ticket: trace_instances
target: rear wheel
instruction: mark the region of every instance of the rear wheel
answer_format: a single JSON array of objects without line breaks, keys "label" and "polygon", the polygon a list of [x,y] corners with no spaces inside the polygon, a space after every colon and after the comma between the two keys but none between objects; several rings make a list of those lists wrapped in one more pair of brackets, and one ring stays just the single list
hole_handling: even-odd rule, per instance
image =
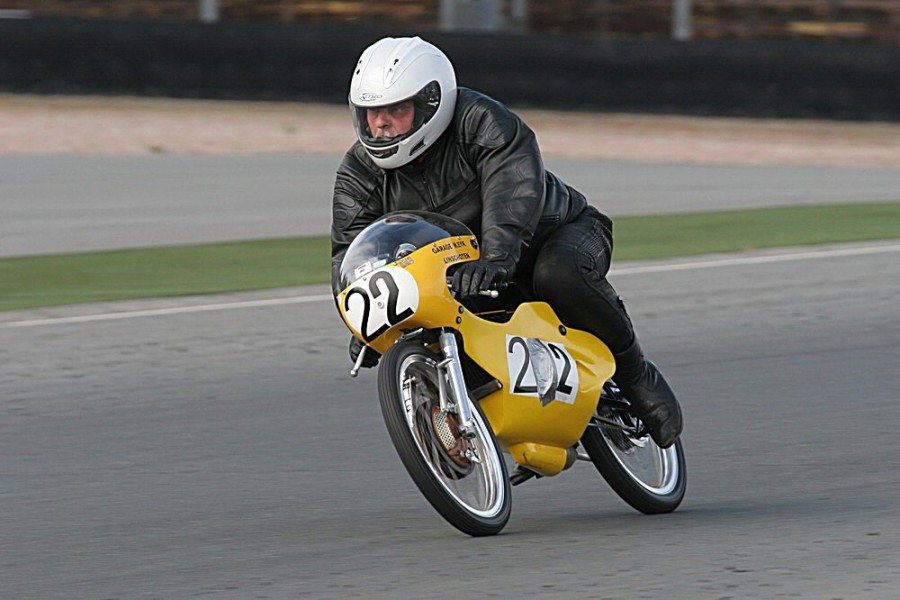
[{"label": "rear wheel", "polygon": [[472,536],[496,535],[509,519],[511,504],[511,490],[503,457],[488,423],[476,403],[472,402],[476,436],[471,439],[460,438],[457,415],[441,410],[439,399],[439,378],[443,377],[438,365],[439,357],[416,342],[402,342],[392,347],[384,356],[378,375],[378,387],[382,413],[391,439],[404,465],[419,489],[429,502],[451,525]]},{"label": "rear wheel", "polygon": [[668,513],[675,510],[683,499],[686,488],[686,471],[683,447],[680,440],[668,448],[660,448],[643,429],[643,425],[631,412],[627,401],[612,382],[606,382],[593,418],[581,441],[592,462],[607,482],[622,499],[635,509],[646,514]]}]

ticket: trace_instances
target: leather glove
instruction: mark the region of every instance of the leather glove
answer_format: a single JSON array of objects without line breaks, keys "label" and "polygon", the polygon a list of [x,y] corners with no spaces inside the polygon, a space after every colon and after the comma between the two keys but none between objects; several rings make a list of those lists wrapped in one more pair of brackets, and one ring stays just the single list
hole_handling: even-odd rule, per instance
[{"label": "leather glove", "polygon": [[[363,360],[362,367],[369,368],[376,366],[378,364],[381,354],[370,347],[367,348],[365,356]],[[349,351],[351,362],[355,363],[364,345],[357,337],[351,336],[349,347]]]},{"label": "leather glove", "polygon": [[481,291],[499,290],[505,288],[509,278],[509,271],[498,263],[478,260],[473,262],[462,264],[455,272],[450,286],[458,300],[477,297]]}]

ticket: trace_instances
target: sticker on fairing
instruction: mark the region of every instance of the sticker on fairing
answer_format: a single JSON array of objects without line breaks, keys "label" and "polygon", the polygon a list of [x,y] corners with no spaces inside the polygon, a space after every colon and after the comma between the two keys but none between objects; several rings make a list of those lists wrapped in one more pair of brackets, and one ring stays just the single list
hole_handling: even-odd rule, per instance
[{"label": "sticker on fairing", "polygon": [[534,339],[506,334],[507,357],[511,394],[539,397],[537,378],[534,369],[534,363],[543,364],[530,354],[536,351],[546,352],[551,360],[542,363],[555,371],[540,378],[545,381],[548,377],[557,381],[554,400],[568,404],[574,404],[579,388],[579,380],[575,361],[564,345],[537,339],[540,344],[528,343]]},{"label": "sticker on fairing", "polygon": [[412,316],[418,308],[419,296],[418,287],[414,278],[407,270],[393,266],[382,268],[367,275],[356,281],[351,289],[344,295],[343,310],[346,320],[351,327],[362,335],[366,341],[372,341],[387,330]]},{"label": "sticker on fairing", "polygon": [[377,261],[368,261],[358,266],[354,271],[354,280],[358,279],[380,267],[384,266],[387,262],[386,260],[382,259]]}]

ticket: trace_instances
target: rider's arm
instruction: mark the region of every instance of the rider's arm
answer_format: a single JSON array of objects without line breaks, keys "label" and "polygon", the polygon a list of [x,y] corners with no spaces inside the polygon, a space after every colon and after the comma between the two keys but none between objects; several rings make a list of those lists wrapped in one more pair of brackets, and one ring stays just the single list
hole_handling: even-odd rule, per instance
[{"label": "rider's arm", "polygon": [[500,264],[512,274],[524,248],[531,242],[543,211],[545,196],[545,173],[537,142],[531,129],[503,105],[486,97],[481,97],[463,112],[459,134],[469,157],[478,170],[483,204],[481,229],[482,259]]},{"label": "rider's arm", "polygon": [[334,188],[332,212],[331,244],[332,250],[332,286],[335,294],[340,293],[340,268],[343,257],[352,240],[369,224],[381,216],[383,209],[381,182],[374,167],[367,165],[362,147],[357,143],[347,152],[337,172]]}]

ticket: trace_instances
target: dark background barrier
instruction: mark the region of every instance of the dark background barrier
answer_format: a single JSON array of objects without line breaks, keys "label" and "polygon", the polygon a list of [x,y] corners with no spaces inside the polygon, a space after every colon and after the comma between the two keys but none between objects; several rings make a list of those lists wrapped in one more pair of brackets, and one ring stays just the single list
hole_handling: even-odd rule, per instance
[{"label": "dark background barrier", "polygon": [[[900,121],[900,48],[893,47],[765,40],[751,41],[696,41],[636,40],[547,35],[448,33],[432,31],[422,35],[446,51],[456,65],[460,84],[479,89],[511,105],[543,108],[768,117],[804,117]],[[384,35],[410,35],[414,32],[345,26],[307,26],[271,23],[229,23],[209,24],[168,21],[125,21],[49,19],[0,21],[0,91],[48,94],[116,94],[203,98],[344,102],[352,67],[362,49]]]}]

